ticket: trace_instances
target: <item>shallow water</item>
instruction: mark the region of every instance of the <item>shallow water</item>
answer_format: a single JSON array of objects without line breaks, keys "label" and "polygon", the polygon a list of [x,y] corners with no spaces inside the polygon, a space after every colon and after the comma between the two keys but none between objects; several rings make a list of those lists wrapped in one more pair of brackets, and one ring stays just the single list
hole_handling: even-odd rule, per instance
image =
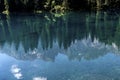
[{"label": "shallow water", "polygon": [[60,17],[49,13],[35,14],[12,14],[5,16],[7,15],[0,14],[0,80],[15,80],[19,79],[24,80],[120,80],[120,47],[119,49],[120,43],[120,19],[119,14],[107,12],[70,12]]}]

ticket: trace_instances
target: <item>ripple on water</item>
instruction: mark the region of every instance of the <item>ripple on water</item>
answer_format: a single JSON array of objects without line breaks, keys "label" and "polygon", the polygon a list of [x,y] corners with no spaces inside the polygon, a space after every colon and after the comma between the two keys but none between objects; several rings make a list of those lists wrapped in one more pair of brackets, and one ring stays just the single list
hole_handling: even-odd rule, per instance
[{"label": "ripple on water", "polygon": [[103,75],[97,74],[85,74],[83,75],[75,77],[77,76],[72,77],[76,79],[73,80],[115,80],[113,79]]}]

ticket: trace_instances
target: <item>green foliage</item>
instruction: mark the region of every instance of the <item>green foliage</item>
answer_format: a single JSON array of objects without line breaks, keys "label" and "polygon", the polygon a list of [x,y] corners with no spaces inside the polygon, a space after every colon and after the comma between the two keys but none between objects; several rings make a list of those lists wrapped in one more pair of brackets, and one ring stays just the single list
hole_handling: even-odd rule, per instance
[{"label": "green foliage", "polygon": [[81,9],[85,10],[84,9],[89,10],[93,10],[93,9],[97,10],[116,9],[120,9],[120,0],[82,0],[78,1],[74,0],[75,1],[71,0],[61,0],[63,1],[57,0],[1,0],[0,3],[0,12],[3,12],[4,14],[8,14],[8,12],[31,12],[42,13],[38,11],[48,11],[56,13],[61,13],[61,12],[63,13],[68,10],[83,10]]}]

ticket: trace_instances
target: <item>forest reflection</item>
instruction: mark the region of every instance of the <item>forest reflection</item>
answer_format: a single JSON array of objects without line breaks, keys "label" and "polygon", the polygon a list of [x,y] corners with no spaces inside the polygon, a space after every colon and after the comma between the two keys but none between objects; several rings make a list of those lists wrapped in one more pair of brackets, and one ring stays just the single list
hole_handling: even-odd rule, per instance
[{"label": "forest reflection", "polygon": [[97,11],[99,12],[75,12],[77,13],[72,12],[67,14],[60,17],[54,17],[56,16],[49,13],[35,14],[14,14],[6,15],[0,14],[0,51],[1,53],[5,53],[18,59],[27,60],[32,60],[38,58],[48,61],[54,61],[56,56],[60,53],[63,54],[67,55],[70,60],[74,60],[75,59],[80,60],[83,58],[89,60],[97,58],[104,55],[108,53],[108,52],[119,53],[120,39],[120,17],[117,15],[112,13],[112,14],[108,12],[103,12]]}]

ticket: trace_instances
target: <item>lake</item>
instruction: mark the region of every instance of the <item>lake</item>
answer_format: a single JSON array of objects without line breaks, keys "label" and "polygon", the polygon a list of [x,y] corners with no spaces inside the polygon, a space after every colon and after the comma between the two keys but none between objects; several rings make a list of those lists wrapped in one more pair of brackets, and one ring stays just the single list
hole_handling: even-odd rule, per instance
[{"label": "lake", "polygon": [[0,14],[0,80],[120,80],[120,17],[118,13],[98,11],[96,12],[70,12],[65,14],[61,16],[58,14],[52,14],[45,12],[44,12],[40,14],[29,14],[23,13],[19,14],[15,13],[8,15]]}]

